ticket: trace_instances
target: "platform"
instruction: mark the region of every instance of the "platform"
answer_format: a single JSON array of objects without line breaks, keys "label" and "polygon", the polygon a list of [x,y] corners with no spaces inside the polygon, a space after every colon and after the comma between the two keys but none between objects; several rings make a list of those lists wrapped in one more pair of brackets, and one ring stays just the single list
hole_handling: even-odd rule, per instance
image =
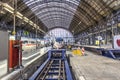
[{"label": "platform", "polygon": [[70,63],[72,67],[73,73],[74,71],[75,76],[77,79],[78,80],[120,80],[120,61],[119,61],[105,57],[93,54],[90,52],[86,51],[87,56],[74,56],[74,54],[71,58],[70,56]]},{"label": "platform", "polygon": [[[30,62],[33,62],[37,57],[41,56],[47,52],[48,51],[50,51],[48,50],[52,48],[50,47],[46,47],[39,49],[31,51],[32,52],[28,51],[30,52],[23,52],[22,59],[22,63],[24,67],[26,67],[32,63]],[[0,79],[1,80],[1,77],[5,76],[3,75],[8,75],[9,77],[9,74],[7,74],[7,69],[6,71],[7,65],[7,60],[3,60],[5,61],[1,61],[0,64],[1,65],[2,63],[2,66],[0,66],[0,72],[1,70]],[[18,70],[16,70],[10,73],[11,74],[15,74],[15,72],[19,72],[19,68]],[[4,79],[3,78],[3,80],[4,80]]]},{"label": "platform", "polygon": [[92,48],[98,49],[97,48],[109,49],[113,49],[111,44],[101,45],[102,46],[97,46],[93,45],[95,46],[91,45],[83,45],[75,44],[75,46],[79,46]]}]

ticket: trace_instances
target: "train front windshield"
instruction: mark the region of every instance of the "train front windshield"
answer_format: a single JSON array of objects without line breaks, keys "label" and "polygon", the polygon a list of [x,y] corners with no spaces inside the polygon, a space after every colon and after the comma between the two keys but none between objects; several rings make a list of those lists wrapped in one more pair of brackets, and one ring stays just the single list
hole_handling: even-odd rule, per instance
[{"label": "train front windshield", "polygon": [[28,41],[23,41],[22,43],[24,44],[28,44]]},{"label": "train front windshield", "polygon": [[63,42],[63,39],[61,38],[56,38],[56,42],[60,42],[59,43]]}]

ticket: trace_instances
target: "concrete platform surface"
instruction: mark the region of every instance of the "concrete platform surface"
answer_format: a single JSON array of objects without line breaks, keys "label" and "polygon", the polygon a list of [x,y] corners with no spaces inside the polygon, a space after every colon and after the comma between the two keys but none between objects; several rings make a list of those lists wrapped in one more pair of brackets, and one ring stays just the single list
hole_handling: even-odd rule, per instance
[{"label": "concrete platform surface", "polygon": [[77,79],[78,80],[120,80],[120,61],[111,59],[106,57],[95,55],[90,52],[86,51],[87,56],[80,56],[74,55],[71,57],[70,58],[70,63],[72,67],[74,73]]},{"label": "concrete platform surface", "polygon": [[100,48],[109,49],[113,49],[112,46],[112,44],[108,44],[99,46],[91,45],[82,45],[76,44],[76,46],[81,46],[93,48]]},{"label": "concrete platform surface", "polygon": [[6,59],[2,61],[0,61],[0,77],[6,74],[7,72],[7,60]]},{"label": "concrete platform surface", "polygon": [[[25,52],[27,53],[23,52],[22,57],[22,63],[25,68],[28,64],[30,64],[32,60],[33,60],[37,57],[44,54],[45,53],[50,49],[52,48],[50,47],[45,47],[37,50],[35,50],[31,52]],[[0,61],[0,80],[1,80],[1,78],[7,74],[7,60],[3,60],[5,61]]]}]

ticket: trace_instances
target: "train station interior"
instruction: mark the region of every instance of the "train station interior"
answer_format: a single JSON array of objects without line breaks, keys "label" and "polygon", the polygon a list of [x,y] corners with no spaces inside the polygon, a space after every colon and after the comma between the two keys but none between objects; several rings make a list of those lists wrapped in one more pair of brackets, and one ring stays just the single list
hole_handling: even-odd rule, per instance
[{"label": "train station interior", "polygon": [[120,0],[0,0],[0,80],[120,80]]}]

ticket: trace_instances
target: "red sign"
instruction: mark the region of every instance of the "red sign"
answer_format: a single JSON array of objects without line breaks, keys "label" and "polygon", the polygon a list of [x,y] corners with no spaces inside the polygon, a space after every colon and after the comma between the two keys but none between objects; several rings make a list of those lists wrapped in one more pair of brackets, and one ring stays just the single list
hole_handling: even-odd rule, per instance
[{"label": "red sign", "polygon": [[120,39],[117,39],[116,41],[118,46],[120,46]]},{"label": "red sign", "polygon": [[114,49],[120,49],[120,35],[116,35],[115,34],[113,42],[114,40],[113,44],[114,42]]}]

